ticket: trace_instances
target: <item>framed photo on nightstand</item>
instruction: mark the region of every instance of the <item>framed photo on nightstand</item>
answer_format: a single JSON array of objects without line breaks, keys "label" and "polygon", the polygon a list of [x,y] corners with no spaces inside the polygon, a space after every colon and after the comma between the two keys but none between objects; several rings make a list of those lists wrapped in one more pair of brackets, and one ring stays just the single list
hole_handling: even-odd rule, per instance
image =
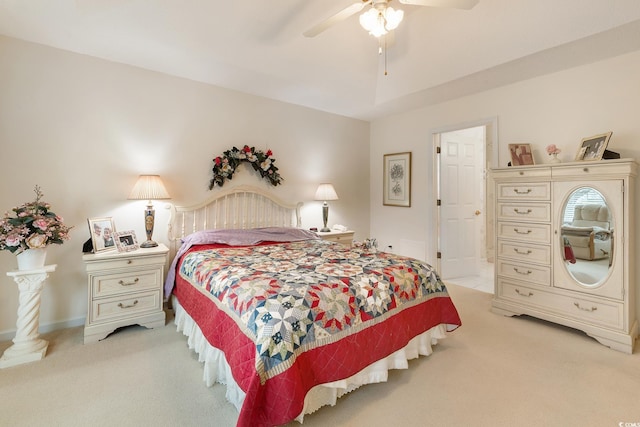
[{"label": "framed photo on nightstand", "polygon": [[101,218],[92,218],[88,219],[88,223],[93,247],[93,252],[95,253],[117,249],[113,238],[113,234],[116,230],[112,217],[103,217]]},{"label": "framed photo on nightstand", "polygon": [[119,252],[125,252],[137,250],[139,247],[134,230],[130,230],[126,231],[118,232],[114,233],[114,238],[116,246]]}]

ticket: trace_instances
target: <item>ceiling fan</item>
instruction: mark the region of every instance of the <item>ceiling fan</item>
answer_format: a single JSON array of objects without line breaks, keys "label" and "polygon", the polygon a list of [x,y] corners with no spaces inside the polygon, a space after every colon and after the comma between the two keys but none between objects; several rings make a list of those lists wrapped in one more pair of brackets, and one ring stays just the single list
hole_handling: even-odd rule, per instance
[{"label": "ceiling fan", "polygon": [[[402,20],[403,16],[403,11],[394,9],[388,5],[394,0],[358,0],[339,12],[319,23],[302,34],[307,37],[314,37],[323,32],[335,24],[346,19],[362,10],[369,5],[372,7],[360,16],[360,24],[371,34],[377,38],[396,28]],[[398,2],[405,5],[420,6],[439,7],[461,9],[472,9],[480,0],[398,0]]]}]

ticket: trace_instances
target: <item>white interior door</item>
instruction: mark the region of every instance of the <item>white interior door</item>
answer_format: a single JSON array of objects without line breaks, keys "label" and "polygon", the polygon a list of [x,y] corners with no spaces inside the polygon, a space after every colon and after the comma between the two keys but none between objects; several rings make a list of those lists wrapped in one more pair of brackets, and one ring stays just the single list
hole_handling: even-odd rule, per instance
[{"label": "white interior door", "polygon": [[478,127],[443,133],[440,134],[440,175],[439,179],[440,193],[440,219],[439,230],[440,252],[440,274],[445,279],[477,275],[481,257],[483,253],[485,213],[484,211],[485,199],[484,159],[485,155],[485,126]]}]

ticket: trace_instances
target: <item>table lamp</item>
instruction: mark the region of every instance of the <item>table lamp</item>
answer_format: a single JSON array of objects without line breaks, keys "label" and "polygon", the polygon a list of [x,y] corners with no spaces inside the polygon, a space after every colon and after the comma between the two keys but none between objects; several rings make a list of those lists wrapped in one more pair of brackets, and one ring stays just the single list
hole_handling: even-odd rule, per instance
[{"label": "table lamp", "polygon": [[153,207],[152,200],[165,200],[171,198],[165,188],[159,175],[140,175],[135,185],[128,198],[131,200],[149,200],[145,212],[145,229],[147,240],[140,245],[141,248],[146,248],[157,247],[158,245],[152,238],[154,226],[155,211]]},{"label": "table lamp", "polygon": [[315,196],[315,200],[323,200],[323,217],[324,227],[319,231],[323,232],[327,232],[332,231],[327,227],[328,217],[328,207],[327,200],[338,200],[337,194],[332,184],[328,183],[321,183],[317,189]]}]

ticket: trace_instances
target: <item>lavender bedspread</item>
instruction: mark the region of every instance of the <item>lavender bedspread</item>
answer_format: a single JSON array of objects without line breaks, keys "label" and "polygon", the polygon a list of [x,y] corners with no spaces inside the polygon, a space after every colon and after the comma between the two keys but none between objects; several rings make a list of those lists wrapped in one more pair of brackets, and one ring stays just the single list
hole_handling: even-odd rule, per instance
[{"label": "lavender bedspread", "polygon": [[222,229],[198,231],[187,236],[182,240],[182,244],[175,256],[170,267],[165,281],[164,292],[165,299],[168,299],[172,292],[175,282],[176,268],[179,258],[190,248],[194,245],[209,244],[225,244],[231,246],[239,246],[254,245],[263,242],[292,242],[306,240],[319,239],[316,233],[302,229],[286,227],[265,227],[263,228],[241,229]]}]

